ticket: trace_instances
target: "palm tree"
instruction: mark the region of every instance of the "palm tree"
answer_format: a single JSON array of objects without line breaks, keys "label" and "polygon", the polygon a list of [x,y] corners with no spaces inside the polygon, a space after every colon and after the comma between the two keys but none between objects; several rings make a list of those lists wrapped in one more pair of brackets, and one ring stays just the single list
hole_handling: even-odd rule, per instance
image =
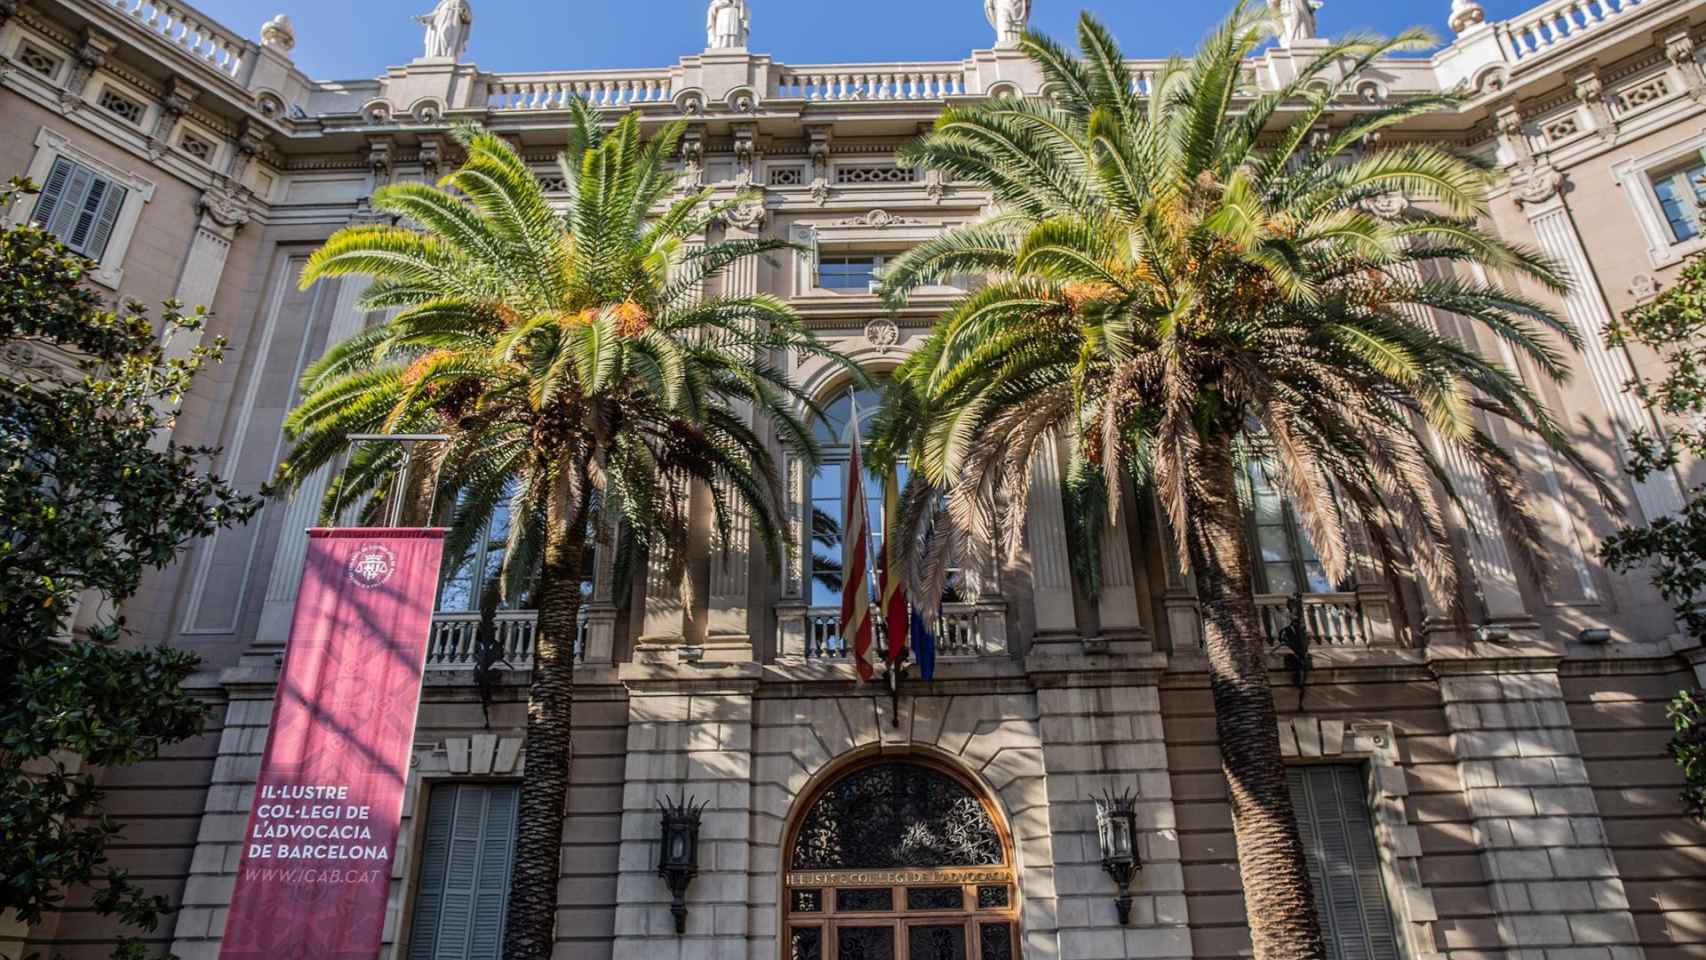
[{"label": "palm tree", "polygon": [[[1262,960],[1326,956],[1282,762],[1236,474],[1253,458],[1292,502],[1330,580],[1344,579],[1352,560],[1346,532],[1361,529],[1388,573],[1416,568],[1432,597],[1455,607],[1456,579],[1442,511],[1463,493],[1444,461],[1449,450],[1484,488],[1507,535],[1532,557],[1539,529],[1523,501],[1517,464],[1484,430],[1491,418],[1534,432],[1574,461],[1561,432],[1520,376],[1431,324],[1430,310],[1453,314],[1508,345],[1550,379],[1568,373],[1558,341],[1576,345],[1577,333],[1545,307],[1495,282],[1451,278],[1454,262],[1561,292],[1567,282],[1556,264],[1481,231],[1490,175],[1438,146],[1379,137],[1401,121],[1455,102],[1437,95],[1366,108],[1321,136],[1325,114],[1383,54],[1428,42],[1420,33],[1332,42],[1282,88],[1259,96],[1244,83],[1244,64],[1268,33],[1261,16],[1238,8],[1191,59],[1169,62],[1140,93],[1108,32],[1087,14],[1078,24],[1079,54],[1033,33],[1022,41],[1053,95],[949,109],[902,157],[988,189],[999,214],[922,244],[891,265],[885,291],[898,304],[914,288],[960,272],[983,275],[988,283],[956,304],[895,376],[872,446],[872,463],[905,455],[915,464],[897,535],[927,556],[908,565],[916,596],[928,596],[952,541],[996,535],[1017,548],[1033,458],[1066,441],[1075,463],[1106,485],[1105,509],[1117,522],[1122,484],[1152,486],[1200,599],[1217,728],[1255,954]],[[1383,200],[1397,193],[1415,202],[1400,212]]]},{"label": "palm tree", "polygon": [[[548,958],[554,933],[561,834],[569,772],[573,656],[589,530],[604,530],[619,516],[629,541],[679,566],[685,542],[687,492],[693,483],[715,485],[715,524],[727,543],[730,510],[744,509],[773,559],[784,547],[780,486],[770,448],[740,410],[766,418],[784,445],[813,460],[817,447],[795,411],[813,408],[768,361],[780,351],[823,352],[787,306],[771,296],[705,296],[702,285],[737,260],[786,245],[764,239],[693,245],[723,208],[702,191],[669,201],[676,182],[666,168],[683,128],[675,123],[646,140],[634,114],[603,131],[596,114],[576,101],[572,143],[560,158],[569,196],[559,212],[521,156],[497,136],[468,127],[455,132],[468,159],[438,185],[400,184],[376,190],[371,203],[415,226],[356,226],[337,232],[309,259],[300,282],[351,275],[374,277],[361,308],[398,310],[396,317],[332,347],[303,377],[303,400],[287,421],[295,446],[281,479],[294,483],[338,456],[351,433],[443,433],[450,437],[437,452],[441,509],[452,511],[446,554],[460,557],[507,498],[512,519],[501,579],[510,596],[529,583],[538,618],[525,739],[526,761],[503,951],[507,958]],[[326,495],[326,509],[367,496],[370,512],[380,509],[402,465],[393,444],[358,449]],[[497,602],[488,589],[481,600],[488,615]]]}]

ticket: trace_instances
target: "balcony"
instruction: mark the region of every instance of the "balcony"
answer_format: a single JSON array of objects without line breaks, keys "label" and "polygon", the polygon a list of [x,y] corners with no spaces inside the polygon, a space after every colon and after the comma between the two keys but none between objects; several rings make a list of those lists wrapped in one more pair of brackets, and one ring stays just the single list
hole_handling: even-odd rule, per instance
[{"label": "balcony", "polygon": [[[1371,631],[1366,619],[1361,597],[1355,592],[1308,593],[1302,596],[1304,625],[1313,644],[1330,647],[1363,647],[1371,645]],[[1276,642],[1280,631],[1290,622],[1289,594],[1258,594],[1255,598],[1264,636],[1270,644]]]},{"label": "balcony", "polygon": [[[945,604],[937,627],[936,654],[938,659],[968,659],[1006,655],[1005,643],[997,644],[994,638],[986,637],[979,623],[979,611],[972,604]],[[840,636],[840,608],[820,607],[807,610],[805,657],[808,661],[850,662],[851,651]]]},{"label": "balcony", "polygon": [[[438,611],[433,617],[427,652],[426,664],[427,670],[446,670],[472,667],[474,663],[474,642],[480,619],[478,611]],[[534,652],[537,612],[529,610],[515,611],[506,610],[498,612],[495,623],[500,659],[513,669],[522,670],[531,668]],[[584,663],[588,630],[586,612],[583,608],[574,646],[575,663]]]}]

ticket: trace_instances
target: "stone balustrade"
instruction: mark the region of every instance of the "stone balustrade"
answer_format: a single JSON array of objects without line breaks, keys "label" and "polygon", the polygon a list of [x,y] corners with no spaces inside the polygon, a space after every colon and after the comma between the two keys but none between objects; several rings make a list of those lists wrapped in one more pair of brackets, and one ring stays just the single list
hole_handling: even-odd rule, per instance
[{"label": "stone balustrade", "polygon": [[[970,604],[944,604],[937,626],[936,649],[938,658],[974,658],[988,656],[1005,656],[1007,651],[987,641],[979,624],[977,607]],[[847,661],[852,653],[840,635],[839,608],[811,608],[807,614],[806,642],[804,655],[807,660]],[[882,625],[878,624],[878,634],[882,632]]]},{"label": "stone balustrade", "polygon": [[[1044,93],[1034,71],[1010,62],[1024,57],[1016,50],[977,51],[964,61],[827,64],[787,64],[759,56],[746,57],[744,69],[729,70],[730,62],[712,69],[694,55],[662,68],[521,73],[444,71],[441,64],[393,66],[375,91],[398,112],[424,99],[436,99],[450,109],[483,109],[503,114],[564,109],[573,96],[604,110],[675,104],[690,113],[725,103],[745,112],[767,100],[800,101],[810,104],[941,103],[955,98]],[[1549,0],[1502,21],[1467,25],[1454,42],[1425,59],[1394,58],[1379,89],[1357,91],[1369,98],[1423,94],[1480,78],[1488,67],[1527,66],[1591,33],[1653,9],[1678,7],[1691,0]],[[164,43],[201,65],[258,92],[284,83],[298,91],[298,99],[336,103],[344,85],[320,83],[293,71],[287,58],[261,66],[262,47],[225,28],[186,3],[163,0],[93,0],[153,39],[146,47]],[[1246,65],[1242,90],[1250,97],[1275,88],[1294,72],[1291,57],[1308,51],[1270,48]],[[1165,60],[1131,60],[1127,64],[1134,92],[1150,97]]]},{"label": "stone balustrade", "polygon": [[598,108],[622,108],[672,101],[674,86],[671,73],[668,69],[559,73],[487,75],[485,79],[485,104],[489,109],[502,111],[566,109],[569,98],[579,98]]},{"label": "stone balustrade", "polygon": [[251,48],[251,44],[214,23],[211,19],[186,4],[160,2],[156,0],[104,0],[108,5],[126,16],[142,29],[156,34],[208,67],[228,77],[240,80]]},{"label": "stone balustrade", "polygon": [[[1370,632],[1365,622],[1359,595],[1353,592],[1303,594],[1305,625],[1314,644],[1341,647],[1370,645]],[[1265,638],[1272,644],[1291,618],[1288,606],[1289,596],[1282,594],[1257,594],[1256,602]]]},{"label": "stone balustrade", "polygon": [[1634,7],[1655,5],[1660,0],[1553,0],[1495,25],[1499,36],[1501,49],[1516,61],[1528,61],[1560,45],[1571,42],[1631,11]]},{"label": "stone balustrade", "polygon": [[[427,652],[426,665],[429,670],[472,667],[475,637],[480,618],[479,612],[440,611],[434,614]],[[537,611],[498,611],[495,622],[500,659],[514,669],[530,668],[534,655]],[[584,662],[586,652],[587,620],[584,609],[574,647],[574,655],[577,662]]]},{"label": "stone balustrade", "polygon": [[941,100],[950,97],[980,94],[974,75],[963,63],[929,63],[849,64],[814,66],[782,66],[774,74],[776,79],[771,96],[819,102],[918,100]]}]

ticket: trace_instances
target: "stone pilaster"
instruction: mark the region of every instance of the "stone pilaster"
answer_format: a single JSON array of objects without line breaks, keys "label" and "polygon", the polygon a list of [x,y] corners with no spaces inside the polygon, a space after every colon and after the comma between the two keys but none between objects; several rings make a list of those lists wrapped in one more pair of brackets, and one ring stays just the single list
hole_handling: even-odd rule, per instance
[{"label": "stone pilaster", "polygon": [[[285,505],[285,514],[279,532],[256,640],[256,647],[282,649],[289,632],[308,543],[307,529],[315,524],[322,498],[329,484],[332,472],[329,464],[317,470],[306,479]],[[371,285],[371,279],[351,276],[340,281],[327,338],[328,347],[360,332],[367,316],[356,308],[357,302]]]},{"label": "stone pilaster", "polygon": [[[631,688],[625,783],[623,794],[612,960],[684,960],[700,958],[745,958],[749,934],[748,881],[751,851],[753,698],[748,684],[695,691],[686,684],[672,682]],[[656,872],[661,830],[658,803],[664,796],[704,801],[698,853],[699,873],[687,889],[686,933],[675,933],[670,891]],[[639,673],[642,668],[624,667],[624,677]]]},{"label": "stone pilaster", "polygon": [[1101,589],[1098,595],[1098,613],[1102,640],[1129,640],[1144,637],[1143,616],[1145,591],[1141,590],[1135,575],[1128,526],[1132,522],[1133,512],[1128,505],[1122,507],[1123,522],[1117,525],[1110,521],[1104,525],[1100,538],[1100,559]]},{"label": "stone pilaster", "polygon": [[[211,309],[235,235],[250,219],[243,190],[216,188],[203,192],[197,203],[199,214],[191,245],[172,296],[189,310],[201,305]],[[175,335],[165,346],[166,355],[170,360],[187,356],[201,343],[205,329]]]},{"label": "stone pilaster", "polygon": [[[1565,267],[1574,284],[1564,299],[1565,313],[1583,337],[1581,353],[1621,449],[1628,451],[1631,434],[1639,429],[1652,433],[1657,427],[1648,411],[1623,388],[1633,374],[1627,353],[1604,343],[1605,330],[1612,320],[1610,310],[1590,264],[1579,233],[1562,196],[1563,175],[1544,163],[1519,176],[1518,194],[1542,250]],[[1644,519],[1650,520],[1676,513],[1683,504],[1681,489],[1674,473],[1662,471],[1635,485],[1635,494]]]},{"label": "stone pilaster", "polygon": [[[713,532],[710,545],[706,632],[707,655],[713,659],[740,660],[752,658],[755,627],[751,617],[751,574],[753,547],[751,516],[735,497],[727,482],[719,482],[711,493],[722,500],[727,517],[728,531],[726,542]],[[759,258],[747,256],[731,265],[721,279],[725,296],[742,297],[757,293],[759,286]],[[730,222],[729,240],[754,239],[766,219],[761,200],[730,211]],[[735,413],[750,426],[752,411],[743,404]]]},{"label": "stone pilaster", "polygon": [[1525,664],[1479,671],[1479,664],[1462,664],[1439,681],[1452,748],[1469,803],[1473,831],[1500,937],[1512,956],[1532,960],[1593,957],[1641,960],[1643,951],[1562,695],[1555,663]]},{"label": "stone pilaster", "polygon": [[[1059,957],[1077,960],[1135,957],[1155,958],[1190,957],[1192,952],[1179,843],[1157,687],[1145,686],[1050,688],[1037,691],[1042,747],[1048,786],[1048,815],[1054,855]],[[1095,807],[1091,797],[1108,790],[1118,795],[1129,788],[1138,794],[1137,821],[1143,868],[1133,883],[1130,925],[1120,927],[1114,903],[1114,884],[1101,867]]]},{"label": "stone pilaster", "polygon": [[1030,501],[1026,526],[1036,615],[1036,631],[1038,638],[1075,638],[1077,634],[1070,567],[1066,543],[1061,464],[1055,445],[1045,437],[1031,465]]}]

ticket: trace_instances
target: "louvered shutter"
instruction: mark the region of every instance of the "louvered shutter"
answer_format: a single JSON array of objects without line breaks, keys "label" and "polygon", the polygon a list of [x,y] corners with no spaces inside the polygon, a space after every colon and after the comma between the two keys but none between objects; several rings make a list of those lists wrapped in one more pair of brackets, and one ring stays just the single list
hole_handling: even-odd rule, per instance
[{"label": "louvered shutter", "polygon": [[54,235],[72,251],[97,260],[103,255],[127,193],[126,189],[87,166],[64,157],[55,160],[32,214],[32,220]]},{"label": "louvered shutter", "polygon": [[50,228],[55,212],[60,206],[74,166],[73,162],[68,159],[61,157],[55,159],[37,200],[30,220],[46,229]]},{"label": "louvered shutter", "polygon": [[101,259],[111,237],[113,229],[127,193],[126,189],[108,181],[106,190],[99,207],[94,216],[94,224],[89,238],[83,249],[85,255],[97,261]]},{"label": "louvered shutter", "polygon": [[1394,928],[1385,893],[1361,768],[1346,766],[1293,767],[1287,775],[1330,960],[1399,960]]},{"label": "louvered shutter", "polygon": [[429,802],[427,834],[422,857],[409,953],[411,960],[499,960],[518,801],[518,789],[509,784],[444,784],[434,787]]}]

